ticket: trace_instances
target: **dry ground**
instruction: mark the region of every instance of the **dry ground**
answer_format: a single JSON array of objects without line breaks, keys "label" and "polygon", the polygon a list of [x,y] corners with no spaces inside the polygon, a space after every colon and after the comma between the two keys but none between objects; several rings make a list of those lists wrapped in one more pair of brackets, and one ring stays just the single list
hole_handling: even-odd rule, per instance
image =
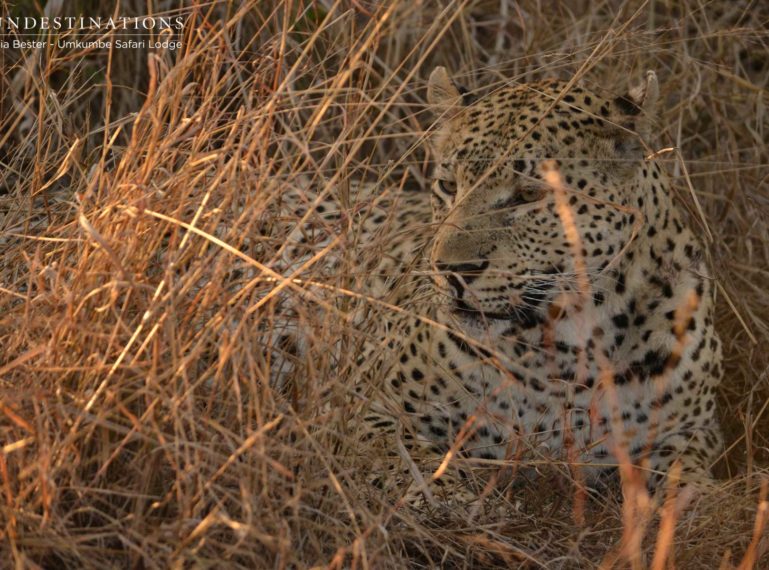
[{"label": "dry ground", "polygon": [[[767,504],[760,488],[769,475],[769,149],[769,9],[766,2],[744,0],[554,1],[266,1],[202,3],[120,1],[120,14],[184,15],[183,50],[0,50],[0,568],[300,568],[503,567],[548,568],[768,568]],[[431,160],[420,145],[431,118],[424,113],[425,78],[436,64],[447,65],[470,90],[549,76],[579,77],[593,88],[617,94],[648,67],[658,71],[664,100],[658,143],[678,194],[708,247],[718,282],[718,326],[725,342],[727,371],[719,401],[729,449],[716,467],[719,484],[677,519],[653,513],[641,503],[624,506],[617,491],[587,502],[584,520],[575,519],[571,493],[540,486],[489,500],[480,512],[414,512],[371,497],[356,478],[372,458],[351,453],[355,437],[344,427],[359,405],[348,394],[357,333],[343,317],[353,301],[338,288],[356,288],[353,260],[326,284],[335,312],[320,322],[310,301],[299,319],[313,335],[309,354],[281,393],[267,383],[278,284],[267,271],[292,220],[275,216],[281,189],[301,173],[355,206],[348,179],[380,180],[389,193],[405,185],[425,188]],[[63,2],[62,13],[107,14],[97,1]],[[1,4],[4,14],[38,14],[35,3]],[[307,284],[283,284],[289,297]]]}]

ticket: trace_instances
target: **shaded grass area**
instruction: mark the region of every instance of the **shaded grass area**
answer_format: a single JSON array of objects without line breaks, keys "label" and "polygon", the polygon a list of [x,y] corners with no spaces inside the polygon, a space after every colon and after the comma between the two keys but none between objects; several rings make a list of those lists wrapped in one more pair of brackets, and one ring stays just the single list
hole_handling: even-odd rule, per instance
[{"label": "shaded grass area", "polygon": [[[665,568],[665,556],[680,568],[763,567],[769,543],[759,523],[768,515],[760,491],[769,463],[769,292],[769,163],[767,137],[769,9],[757,2],[404,2],[285,2],[229,4],[154,3],[159,14],[186,16],[182,52],[17,50],[0,51],[0,409],[0,563],[12,567],[289,567],[400,567]],[[728,449],[717,466],[718,484],[675,521],[640,504],[629,521],[618,488],[587,502],[584,524],[573,520],[572,489],[555,488],[546,480],[486,501],[477,512],[416,512],[380,498],[362,483],[372,460],[347,427],[362,405],[349,392],[365,327],[353,326],[346,315],[367,302],[341,291],[361,289],[359,267],[382,248],[356,248],[354,225],[339,247],[350,251],[335,274],[305,272],[303,281],[288,282],[271,273],[296,218],[281,202],[286,187],[311,183],[316,192],[331,192],[352,210],[359,206],[349,180],[377,181],[383,194],[395,196],[405,186],[427,191],[432,159],[422,144],[431,119],[424,111],[425,79],[435,65],[446,65],[472,92],[545,77],[574,77],[600,92],[620,93],[647,68],[656,69],[663,91],[657,145],[673,177],[676,195],[708,248],[718,283],[718,328],[725,343],[727,373],[718,398]],[[274,341],[282,326],[281,299],[307,292],[296,320],[312,337],[281,391],[270,386],[270,368],[293,357]],[[144,3],[120,2],[127,15],[144,13]],[[78,2],[77,11],[103,14],[97,3]],[[687,176],[705,215],[698,216]]]}]

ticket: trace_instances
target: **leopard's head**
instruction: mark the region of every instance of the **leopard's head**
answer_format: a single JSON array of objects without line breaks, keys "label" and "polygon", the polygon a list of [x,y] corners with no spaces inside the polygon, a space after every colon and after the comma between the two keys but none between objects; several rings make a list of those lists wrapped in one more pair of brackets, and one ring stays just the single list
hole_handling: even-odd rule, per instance
[{"label": "leopard's head", "polygon": [[435,158],[433,205],[437,231],[430,256],[439,288],[448,293],[456,313],[468,317],[536,322],[555,296],[576,292],[622,258],[643,221],[651,186],[662,174],[644,159],[649,151],[643,141],[649,136],[658,89],[655,73],[648,72],[642,84],[622,97],[606,98],[580,86],[554,80],[528,84],[505,85],[475,100],[461,93],[441,66],[434,70],[428,84],[428,101],[437,118],[431,142]]}]

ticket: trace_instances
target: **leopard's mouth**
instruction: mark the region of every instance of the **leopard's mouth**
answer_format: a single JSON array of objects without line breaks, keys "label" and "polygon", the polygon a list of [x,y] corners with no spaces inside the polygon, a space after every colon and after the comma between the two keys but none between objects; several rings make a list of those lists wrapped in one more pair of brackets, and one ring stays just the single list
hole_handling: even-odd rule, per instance
[{"label": "leopard's mouth", "polygon": [[451,311],[456,317],[470,322],[479,323],[493,321],[505,321],[523,328],[531,328],[544,322],[547,307],[557,286],[555,281],[538,278],[529,281],[523,286],[509,292],[506,299],[497,298],[486,302],[474,296],[469,298],[465,288],[455,290],[451,298]]},{"label": "leopard's mouth", "polygon": [[542,318],[538,309],[535,307],[527,305],[509,306],[503,310],[488,310],[471,307],[462,299],[454,298],[452,309],[452,314],[464,320],[479,323],[486,321],[505,321],[517,324],[525,328],[530,328],[542,322]]}]

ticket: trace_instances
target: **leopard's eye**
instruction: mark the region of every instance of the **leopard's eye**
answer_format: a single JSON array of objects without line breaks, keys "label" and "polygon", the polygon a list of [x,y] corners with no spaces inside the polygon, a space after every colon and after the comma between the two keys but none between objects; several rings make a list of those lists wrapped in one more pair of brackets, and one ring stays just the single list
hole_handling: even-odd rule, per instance
[{"label": "leopard's eye", "polygon": [[448,195],[455,195],[457,191],[457,185],[455,181],[446,180],[442,179],[438,179],[438,185],[439,189],[444,193]]},{"label": "leopard's eye", "polygon": [[521,202],[526,203],[534,202],[540,199],[544,196],[544,192],[542,188],[534,187],[527,187],[522,189],[521,189],[518,195]]},{"label": "leopard's eye", "polygon": [[495,206],[498,210],[509,210],[530,203],[535,202],[544,197],[544,191],[542,188],[534,187],[525,187],[515,192],[507,198],[497,203]]}]

